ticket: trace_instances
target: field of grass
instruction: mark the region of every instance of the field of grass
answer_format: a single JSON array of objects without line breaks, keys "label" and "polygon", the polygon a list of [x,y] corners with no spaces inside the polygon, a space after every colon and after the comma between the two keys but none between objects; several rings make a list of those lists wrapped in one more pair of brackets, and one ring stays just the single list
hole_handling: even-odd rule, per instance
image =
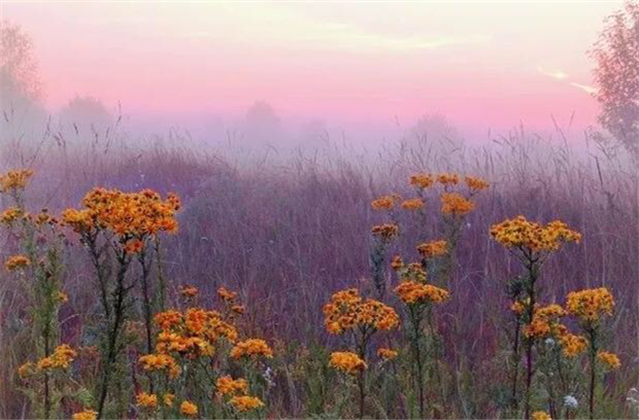
[{"label": "field of grass", "polygon": [[638,210],[636,203],[637,181],[624,157],[588,139],[576,147],[559,140],[541,140],[520,130],[487,145],[444,148],[423,140],[357,159],[334,151],[267,161],[254,157],[233,158],[180,146],[180,138],[132,148],[124,137],[98,138],[82,146],[68,146],[65,139],[48,133],[35,146],[18,142],[2,145],[0,210],[2,215],[0,298],[0,418],[336,418],[550,418],[637,418],[636,407],[626,400],[637,382]]}]

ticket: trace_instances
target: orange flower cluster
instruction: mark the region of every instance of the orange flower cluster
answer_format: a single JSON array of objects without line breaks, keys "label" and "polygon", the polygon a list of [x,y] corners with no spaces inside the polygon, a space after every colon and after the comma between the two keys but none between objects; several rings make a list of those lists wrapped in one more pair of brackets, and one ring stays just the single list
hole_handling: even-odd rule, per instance
[{"label": "orange flower cluster", "polygon": [[411,185],[420,189],[425,189],[430,187],[434,184],[434,180],[432,174],[415,174],[410,177],[410,185]]},{"label": "orange flower cluster", "polygon": [[406,304],[412,305],[413,304],[436,303],[441,303],[449,298],[449,292],[445,290],[429,284],[425,284],[415,281],[409,280],[407,281],[403,281],[400,285],[395,288],[395,292],[402,301]]},{"label": "orange flower cluster", "polygon": [[25,188],[34,173],[32,170],[13,170],[9,171],[4,175],[0,175],[0,193],[5,193],[14,192]]},{"label": "orange flower cluster", "polygon": [[151,394],[143,392],[136,396],[136,404],[140,407],[146,409],[150,409],[148,410],[155,409],[157,406],[158,400],[156,394]]},{"label": "orange flower cluster", "polygon": [[193,298],[197,296],[199,292],[197,288],[197,287],[190,285],[185,285],[181,288],[180,293],[184,298],[189,299]]},{"label": "orange flower cluster", "polygon": [[413,262],[404,267],[403,264],[398,271],[401,278],[405,280],[411,280],[422,283],[425,283],[427,279],[427,273],[423,268],[421,263]]},{"label": "orange flower cluster", "polygon": [[269,358],[269,359],[273,357],[273,351],[264,339],[247,339],[247,340],[239,342],[232,348],[230,355],[232,359],[246,359],[255,360],[260,357]]},{"label": "orange flower cluster", "polygon": [[238,296],[236,292],[230,291],[224,287],[220,287],[217,291],[218,296],[226,303],[230,303],[228,304],[234,303],[237,297]]},{"label": "orange flower cluster", "polygon": [[216,387],[218,396],[237,395],[235,394],[243,395],[248,392],[248,383],[244,378],[239,378],[234,380],[231,376],[227,375],[221,377],[217,379],[216,383]]},{"label": "orange flower cluster", "polygon": [[457,174],[451,173],[442,173],[437,176],[437,182],[445,186],[453,185],[457,185],[459,182],[459,177]]},{"label": "orange flower cluster", "polygon": [[566,331],[558,337],[559,342],[562,347],[562,350],[565,357],[571,358],[575,357],[580,354],[585,350],[588,343],[586,338],[582,336],[573,334]]},{"label": "orange flower cluster", "polygon": [[30,261],[29,258],[23,255],[15,255],[9,257],[5,262],[5,268],[9,271],[14,271],[19,269],[23,269],[30,265]]},{"label": "orange flower cluster", "polygon": [[576,292],[569,292],[566,304],[568,313],[575,316],[584,323],[592,323],[598,321],[602,315],[611,315],[615,305],[613,296],[605,287],[594,289],[588,289]]},{"label": "orange flower cluster", "polygon": [[0,215],[0,223],[10,226],[18,220],[24,216],[24,214],[22,210],[16,207],[9,207],[3,211]]},{"label": "orange flower cluster", "polygon": [[370,299],[364,300],[359,294],[357,289],[352,288],[338,292],[332,295],[331,301],[324,306],[323,311],[325,318],[325,325],[329,333],[334,334],[340,334],[352,328],[372,328],[376,330],[390,330],[399,326],[399,318],[394,309],[374,299]]},{"label": "orange flower cluster", "polygon": [[382,237],[380,238],[387,240],[391,239],[399,234],[399,226],[393,223],[389,223],[387,224],[377,225],[372,227],[371,232],[374,236]]},{"label": "orange flower cluster", "polygon": [[195,417],[198,413],[198,409],[197,405],[189,401],[183,401],[180,406],[180,413],[186,416],[191,417]]},{"label": "orange flower cluster", "polygon": [[63,223],[71,227],[78,233],[84,234],[92,232],[97,229],[107,229],[116,234],[127,251],[132,253],[139,252],[143,246],[142,241],[149,236],[155,235],[160,232],[175,233],[178,227],[175,214],[181,206],[179,198],[173,194],[169,194],[166,200],[162,200],[157,192],[147,189],[137,193],[125,193],[118,190],[111,190],[100,188],[95,188],[86,195],[83,200],[84,210],[68,209],[64,211],[62,217]]},{"label": "orange flower cluster", "polygon": [[547,413],[543,411],[537,411],[533,413],[532,414],[532,420],[552,420],[551,416]]},{"label": "orange flower cluster", "polygon": [[348,374],[354,375],[358,373],[367,369],[367,365],[365,361],[361,359],[358,355],[352,352],[333,352],[330,357],[329,366]]},{"label": "orange flower cluster", "polygon": [[400,270],[404,268],[404,263],[402,258],[398,255],[394,256],[391,262],[391,266],[393,270]]},{"label": "orange flower cluster", "polygon": [[155,322],[160,328],[157,338],[156,353],[141,356],[139,361],[145,371],[164,371],[171,378],[176,378],[182,372],[177,362],[177,357],[185,357],[190,360],[199,357],[209,357],[213,355],[216,347],[224,340],[233,343],[237,340],[238,332],[233,325],[225,321],[217,311],[207,311],[200,308],[188,308],[184,314],[174,310],[158,313],[155,317]]},{"label": "orange flower cluster", "polygon": [[465,179],[466,184],[471,191],[473,192],[477,192],[488,188],[489,187],[489,183],[485,180],[481,178],[478,177],[466,176]]},{"label": "orange flower cluster", "polygon": [[378,357],[379,357],[384,360],[388,361],[394,359],[398,356],[398,352],[395,350],[387,348],[379,348],[377,352]]},{"label": "orange flower cluster", "polygon": [[264,403],[260,399],[256,397],[244,395],[244,396],[233,396],[229,402],[234,409],[239,412],[246,412],[263,407]]},{"label": "orange flower cluster", "polygon": [[490,233],[495,240],[507,248],[523,248],[535,252],[546,252],[558,250],[562,244],[569,242],[574,242],[578,243],[581,239],[581,234],[569,228],[567,224],[557,220],[549,223],[544,226],[539,223],[528,221],[525,217],[521,215],[513,219],[507,220],[492,226]]},{"label": "orange flower cluster", "polygon": [[431,258],[437,257],[445,255],[448,251],[448,244],[446,240],[437,240],[424,243],[417,246],[417,250],[422,257],[426,259]]},{"label": "orange flower cluster", "polygon": [[597,355],[597,359],[605,365],[608,369],[612,370],[620,368],[621,364],[618,356],[613,353],[605,351],[600,351]]},{"label": "orange flower cluster", "polygon": [[399,198],[397,195],[386,195],[376,199],[371,202],[371,208],[374,210],[382,210],[389,211],[393,209],[395,205]]},{"label": "orange flower cluster", "polygon": [[97,416],[98,413],[95,411],[87,409],[83,411],[79,412],[72,415],[72,420],[96,420]]},{"label": "orange flower cluster", "polygon": [[408,199],[402,202],[401,207],[403,209],[411,211],[417,211],[423,209],[425,205],[424,204],[423,200],[420,198],[415,198],[411,199]]},{"label": "orange flower cluster", "polygon": [[475,208],[475,204],[470,200],[458,193],[452,192],[454,193],[443,193],[440,198],[442,204],[441,208],[441,212],[446,215],[450,215],[455,217],[459,217],[464,216],[470,213]]},{"label": "orange flower cluster", "polygon": [[76,358],[77,354],[69,345],[65,344],[56,347],[56,348],[51,356],[46,357],[42,359],[38,362],[37,366],[39,370],[58,369],[68,369],[72,361]]},{"label": "orange flower cluster", "polygon": [[555,303],[547,306],[536,308],[534,309],[532,321],[524,326],[523,332],[526,337],[531,338],[542,338],[558,333],[561,328],[558,323],[558,319],[566,315],[566,314],[563,308]]}]

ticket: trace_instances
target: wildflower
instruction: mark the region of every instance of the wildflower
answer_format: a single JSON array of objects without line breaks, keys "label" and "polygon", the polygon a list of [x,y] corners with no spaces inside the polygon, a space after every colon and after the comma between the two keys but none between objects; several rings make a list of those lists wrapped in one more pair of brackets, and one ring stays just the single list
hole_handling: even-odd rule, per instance
[{"label": "wildflower", "polygon": [[471,191],[476,192],[483,190],[489,187],[489,185],[487,181],[481,178],[469,176],[466,176],[465,180],[466,184]]},{"label": "wildflower", "polygon": [[400,274],[402,279],[407,280],[412,280],[421,283],[425,283],[427,278],[427,273],[424,269],[421,263],[409,263],[406,267]]},{"label": "wildflower", "polygon": [[259,398],[250,396],[235,396],[228,402],[239,412],[245,412],[260,408],[264,406],[264,404]]},{"label": "wildflower", "polygon": [[429,284],[424,284],[413,281],[405,281],[395,288],[395,292],[404,303],[409,304],[420,304],[429,302],[436,303],[441,303],[449,298],[449,292],[445,290]]},{"label": "wildflower", "polygon": [[168,310],[170,311],[163,312],[156,314],[154,319],[156,324],[163,330],[168,330],[175,326],[179,325],[182,321],[182,316],[179,312],[172,310]]},{"label": "wildflower", "polygon": [[232,307],[231,305],[231,310],[235,313],[240,315],[244,314],[246,310],[244,306],[242,305],[233,305]]},{"label": "wildflower", "polygon": [[36,372],[36,366],[35,364],[31,362],[27,362],[19,367],[18,370],[18,374],[21,379],[25,379],[30,376],[31,376],[38,372]]},{"label": "wildflower", "polygon": [[197,288],[194,286],[189,285],[185,285],[180,289],[180,294],[185,298],[193,298],[197,296],[199,292]]},{"label": "wildflower", "polygon": [[402,269],[404,266],[403,260],[402,260],[401,256],[397,255],[395,256],[394,256],[391,262],[391,265],[392,269],[397,271],[398,270]]},{"label": "wildflower", "polygon": [[539,223],[529,221],[523,216],[519,216],[513,219],[506,220],[501,223],[493,225],[490,231],[491,236],[499,243],[508,248],[525,248],[535,252],[546,252],[558,250],[563,243],[574,242],[578,243],[581,239],[581,234],[573,230],[569,229],[568,225],[560,221],[554,221],[549,223],[544,226]]},{"label": "wildflower", "polygon": [[5,268],[9,271],[14,271],[19,269],[23,269],[30,265],[30,259],[23,255],[15,255],[8,258],[5,262]]},{"label": "wildflower", "polygon": [[614,299],[611,293],[605,287],[594,289],[588,289],[576,292],[570,292],[567,297],[567,311],[578,318],[584,323],[591,323],[597,321],[602,315],[611,315],[614,307]]},{"label": "wildflower", "polygon": [[10,226],[19,219],[23,216],[23,211],[16,207],[9,207],[0,214],[0,223],[6,224],[6,225]]},{"label": "wildflower", "polygon": [[245,394],[248,390],[248,382],[244,379],[241,378],[233,380],[232,377],[227,375],[219,378],[216,382],[216,387],[218,395],[222,396],[240,394]]},{"label": "wildflower", "polygon": [[133,254],[137,254],[141,252],[144,246],[144,243],[139,239],[131,239],[127,241],[126,241],[124,245],[124,249],[126,253]]},{"label": "wildflower", "polygon": [[535,420],[552,420],[551,416],[547,413],[543,411],[537,411],[533,413],[532,414],[532,419]]},{"label": "wildflower", "polygon": [[0,175],[0,193],[9,193],[7,192],[23,189],[25,188],[29,180],[32,176],[34,172],[31,170],[11,170],[4,175]]},{"label": "wildflower", "polygon": [[57,369],[66,369],[70,367],[70,363],[76,358],[77,354],[68,344],[64,344],[57,347],[51,355],[42,359],[38,363],[38,367],[40,370]]},{"label": "wildflower", "polygon": [[198,406],[193,403],[189,401],[183,401],[180,406],[180,413],[186,416],[195,417],[198,413]]},{"label": "wildflower", "polygon": [[85,409],[84,411],[76,413],[72,415],[72,420],[95,420],[97,417],[98,412],[91,410]]},{"label": "wildflower", "polygon": [[61,291],[58,291],[56,294],[56,298],[58,302],[62,304],[68,302],[69,298],[67,294]]},{"label": "wildflower", "polygon": [[367,369],[367,365],[357,354],[350,352],[332,352],[329,365],[332,367],[345,373],[351,374],[353,375]]},{"label": "wildflower", "polygon": [[386,195],[376,199],[371,202],[371,206],[373,210],[385,210],[389,211],[393,209],[398,198],[397,196],[393,195]]},{"label": "wildflower", "polygon": [[136,403],[139,407],[147,409],[156,409],[158,400],[156,395],[143,392],[138,394],[136,398]]},{"label": "wildflower", "polygon": [[163,399],[164,404],[168,407],[173,407],[175,396],[174,394],[166,393],[168,394],[164,394]]},{"label": "wildflower", "polygon": [[453,185],[457,185],[459,181],[459,176],[456,174],[446,173],[442,173],[437,176],[437,182],[445,186]]},{"label": "wildflower", "polygon": [[526,308],[526,306],[524,302],[518,300],[514,302],[513,302],[510,308],[516,315],[522,315]]},{"label": "wildflower", "polygon": [[613,353],[605,351],[600,351],[597,355],[597,359],[605,365],[608,369],[613,370],[618,369],[621,365],[620,361],[617,355]]},{"label": "wildflower", "polygon": [[390,223],[389,224],[377,225],[372,227],[371,232],[374,236],[377,236],[383,239],[387,240],[391,239],[399,234],[399,228],[396,224]]},{"label": "wildflower", "polygon": [[237,293],[235,292],[230,291],[224,287],[220,287],[217,291],[218,296],[225,302],[230,303],[234,302],[237,297]]},{"label": "wildflower", "polygon": [[570,395],[566,395],[564,398],[564,404],[567,408],[576,409],[578,406],[578,401],[574,396]]},{"label": "wildflower", "polygon": [[399,317],[394,309],[378,301],[371,299],[363,300],[359,295],[358,289],[348,289],[336,293],[331,297],[331,301],[324,306],[323,311],[325,318],[325,325],[329,333],[334,334],[340,334],[347,330],[361,326],[366,326],[371,327],[376,330],[389,330],[395,328],[399,325]]},{"label": "wildflower", "polygon": [[543,338],[555,332],[558,325],[558,319],[564,316],[565,312],[562,307],[556,304],[552,304],[544,307],[535,308],[533,312],[533,319],[523,328],[524,336],[531,338]]},{"label": "wildflower", "polygon": [[411,185],[423,190],[432,186],[434,182],[432,175],[428,174],[415,174],[410,177],[410,185]]},{"label": "wildflower", "polygon": [[415,198],[411,199],[408,199],[402,202],[401,207],[403,209],[411,211],[415,211],[420,210],[424,208],[424,203],[422,199],[420,198]]},{"label": "wildflower", "polygon": [[475,206],[473,202],[468,199],[457,193],[443,193],[440,198],[442,203],[441,212],[446,215],[450,215],[456,217],[467,215],[469,213],[473,210]]},{"label": "wildflower", "polygon": [[246,358],[257,359],[258,357],[273,358],[273,351],[263,339],[249,339],[242,342],[237,343],[231,351],[230,356],[235,359]]},{"label": "wildflower", "polygon": [[587,341],[585,337],[573,334],[568,333],[563,335],[559,337],[559,342],[562,347],[562,351],[565,357],[570,358],[575,357],[580,354],[586,349],[587,345]]},{"label": "wildflower", "polygon": [[139,358],[139,361],[142,366],[144,370],[148,371],[161,370],[169,370],[177,365],[174,358],[168,355],[164,354],[150,354],[148,355],[144,355]]},{"label": "wildflower", "polygon": [[378,357],[382,358],[381,359],[389,361],[397,357],[398,355],[398,351],[387,348],[379,348],[377,352]]},{"label": "wildflower", "polygon": [[445,255],[448,251],[448,244],[446,240],[437,240],[424,243],[417,246],[417,250],[422,257],[426,259]]}]

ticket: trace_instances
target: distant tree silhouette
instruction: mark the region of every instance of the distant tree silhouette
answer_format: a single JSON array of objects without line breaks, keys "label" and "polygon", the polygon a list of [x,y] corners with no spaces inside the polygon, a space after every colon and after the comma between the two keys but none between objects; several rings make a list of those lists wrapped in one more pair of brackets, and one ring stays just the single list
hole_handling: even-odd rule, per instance
[{"label": "distant tree silhouette", "polygon": [[79,135],[85,135],[94,131],[102,133],[113,124],[113,117],[106,107],[99,99],[89,96],[76,96],[67,103],[59,112],[59,120],[66,132],[72,127],[77,130]]},{"label": "distant tree silhouette", "polygon": [[618,141],[626,148],[636,163],[639,164],[639,3],[635,1],[627,1],[622,9],[607,18],[607,23],[600,35],[591,53],[596,62],[596,67],[594,71],[594,80],[598,89],[595,95],[602,108],[599,118],[600,124]]}]

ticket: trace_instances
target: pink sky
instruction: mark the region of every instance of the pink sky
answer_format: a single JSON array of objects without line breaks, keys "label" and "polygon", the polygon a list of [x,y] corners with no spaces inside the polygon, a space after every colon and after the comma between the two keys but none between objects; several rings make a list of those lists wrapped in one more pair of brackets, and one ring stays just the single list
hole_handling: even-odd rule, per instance
[{"label": "pink sky", "polygon": [[601,28],[603,18],[620,7],[621,2],[354,2],[344,3],[322,2],[116,2],[87,3],[50,1],[38,3],[0,2],[2,18],[19,23],[34,39],[46,88],[48,106],[54,111],[76,94],[96,96],[112,107],[119,101],[128,113],[188,115],[199,114],[238,115],[256,100],[269,101],[282,116],[348,121],[411,121],[424,114],[440,112],[457,124],[486,128],[506,128],[523,122],[530,127],[549,127],[551,113],[563,124],[575,110],[575,125],[581,127],[592,123],[597,112],[597,104],[590,96],[592,63],[586,55]]}]

